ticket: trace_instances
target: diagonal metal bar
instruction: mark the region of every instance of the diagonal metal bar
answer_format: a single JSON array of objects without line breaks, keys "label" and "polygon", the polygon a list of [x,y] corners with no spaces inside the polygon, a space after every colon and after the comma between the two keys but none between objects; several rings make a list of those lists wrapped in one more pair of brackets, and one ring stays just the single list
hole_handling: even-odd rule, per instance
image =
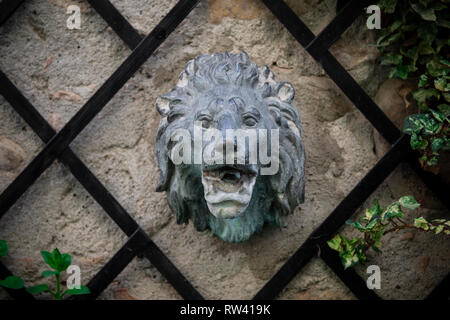
[{"label": "diagonal metal bar", "polygon": [[102,109],[156,49],[181,22],[195,6],[199,0],[180,0],[168,14],[140,44],[102,86],[77,113],[49,142],[44,148],[6,189],[0,196],[0,218],[53,162],[58,155],[63,151]]},{"label": "diagonal metal bar", "polygon": [[88,295],[76,296],[75,295],[74,300],[91,300],[96,299],[125,268],[142,250],[147,243],[142,231],[138,228],[121,248],[103,267],[89,282],[87,285],[92,293]]},{"label": "diagonal metal bar", "polygon": [[[63,151],[59,157],[60,161],[68,167],[72,173],[80,182],[85,188],[123,231],[129,236],[138,228],[137,224],[126,211],[78,157],[69,147]],[[7,77],[0,69],[0,93],[11,105],[16,111],[28,124],[44,142],[49,142],[56,132],[23,95],[20,91]]]},{"label": "diagonal metal bar", "polygon": [[[13,289],[3,288],[12,298],[19,300],[34,300],[34,297],[30,294],[24,289],[21,289],[17,290]],[[13,275],[9,269],[4,265],[0,262],[0,279],[4,279],[8,277]]]},{"label": "diagonal metal bar", "polygon": [[142,38],[139,34],[134,28],[112,4],[107,0],[87,0],[89,3],[100,15],[109,25],[123,41],[127,44],[130,49],[134,49],[140,42]]},{"label": "diagonal metal bar", "polygon": [[343,266],[338,254],[334,251],[329,248],[327,244],[323,244],[320,248],[320,256],[322,259],[333,271],[340,279],[355,295],[358,299],[363,300],[380,300],[380,298],[375,292],[375,291],[368,288],[366,283],[356,272],[353,267],[346,270],[344,270]]},{"label": "diagonal metal bar", "polygon": [[320,246],[326,241],[330,239],[340,226],[342,226],[376,189],[397,166],[400,162],[404,160],[404,156],[409,147],[409,137],[403,134],[400,140],[388,151],[368,173],[333,211],[318,228],[314,231],[300,247],[278,271],[255,296],[254,299],[274,299],[281,291],[310,260],[313,256],[317,254]]},{"label": "diagonal metal bar", "polygon": [[[391,144],[398,140],[401,134],[397,128],[384,113],[372,100],[367,94],[352,77],[327,50],[322,48],[319,42],[315,42],[315,45],[311,47],[308,46],[314,42],[315,36],[310,30],[282,0],[261,0],[272,12],[288,30],[291,34],[311,55],[322,67],[330,77],[340,88],[343,92],[380,133]],[[355,7],[359,7],[358,0],[352,0],[345,8],[333,21],[332,24],[340,19],[340,14],[345,14],[351,9]],[[344,32],[346,25],[339,25],[340,29],[336,26],[336,30],[332,39],[336,39],[337,35]],[[322,39],[326,40],[323,35]]]},{"label": "diagonal metal bar", "polygon": [[[68,146],[59,157],[62,163],[66,165],[85,188],[122,230],[130,237],[140,227],[134,220],[114,197],[76,155]],[[50,140],[52,136],[56,134],[54,130],[31,104],[5,75],[0,69],[0,92],[13,107],[24,119],[45,143]],[[146,239],[149,261],[164,275],[169,275],[168,280],[180,294],[182,296],[187,299],[202,299],[201,295],[197,292],[176,267],[153,242],[148,236]]]},{"label": "diagonal metal bar", "polygon": [[430,300],[448,300],[450,297],[450,272],[433,290],[425,299]]},{"label": "diagonal metal bar", "polygon": [[4,0],[0,2],[0,26],[6,21],[24,1],[25,0]]},{"label": "diagonal metal bar", "polygon": [[361,0],[359,1],[350,1],[328,25],[320,32],[318,36],[307,45],[305,49],[309,52],[316,52],[319,54],[330,47],[336,41],[337,41],[344,31],[348,29],[361,14],[362,9],[374,1],[370,0]]}]

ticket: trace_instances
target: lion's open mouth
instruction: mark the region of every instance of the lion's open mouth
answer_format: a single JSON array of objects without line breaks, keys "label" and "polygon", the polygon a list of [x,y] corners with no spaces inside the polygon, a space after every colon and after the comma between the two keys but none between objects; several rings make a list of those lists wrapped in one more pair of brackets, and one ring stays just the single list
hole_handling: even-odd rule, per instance
[{"label": "lion's open mouth", "polygon": [[204,166],[202,172],[202,182],[204,189],[204,194],[209,210],[215,217],[228,219],[237,217],[243,213],[250,203],[258,171],[255,166],[245,165],[215,165],[213,166]]}]

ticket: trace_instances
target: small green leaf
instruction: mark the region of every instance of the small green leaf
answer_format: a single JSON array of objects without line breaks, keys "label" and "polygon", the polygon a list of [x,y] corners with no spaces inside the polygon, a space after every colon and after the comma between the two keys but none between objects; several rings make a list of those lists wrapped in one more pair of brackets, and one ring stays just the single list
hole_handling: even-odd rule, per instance
[{"label": "small green leaf", "polygon": [[389,74],[389,78],[399,78],[405,80],[408,78],[409,73],[410,69],[409,66],[405,66],[400,64],[401,65],[398,65],[394,68],[393,68]]},{"label": "small green leaf", "polygon": [[4,240],[0,240],[0,257],[5,256],[8,254],[8,246],[6,241]]},{"label": "small green leaf", "polygon": [[420,207],[420,204],[416,201],[414,197],[410,195],[406,196],[404,196],[399,199],[399,204],[405,208],[412,210],[416,209]]},{"label": "small green leaf", "polygon": [[431,146],[433,152],[436,153],[440,151],[443,148],[445,140],[437,137],[433,139]]},{"label": "small green leaf", "polygon": [[434,80],[434,85],[437,90],[442,91],[446,91],[444,92],[450,91],[450,86],[447,82],[447,80],[443,77],[441,77]]},{"label": "small green leaf", "polygon": [[419,38],[423,39],[425,42],[430,44],[435,40],[438,30],[435,24],[433,23],[421,22],[418,29],[418,34]]},{"label": "small green leaf", "polygon": [[440,122],[444,122],[446,118],[446,115],[445,114],[435,110],[431,109],[431,112],[434,118]]},{"label": "small green leaf", "polygon": [[42,272],[42,276],[44,277],[48,277],[59,274],[61,272],[55,271],[46,270]]},{"label": "small green leaf", "polygon": [[438,156],[434,156],[430,158],[429,158],[426,163],[429,166],[434,166],[438,165]]},{"label": "small green leaf", "polygon": [[379,3],[380,8],[381,8],[387,13],[394,13],[397,2],[397,0],[380,0]]},{"label": "small green leaf", "polygon": [[450,115],[450,105],[446,104],[442,104],[437,107],[439,111],[445,115],[445,117],[449,117]]},{"label": "small green leaf", "polygon": [[327,243],[330,248],[339,252],[342,252],[341,243],[342,243],[342,239],[340,235],[336,235],[333,239],[329,240]]},{"label": "small green leaf", "polygon": [[360,231],[364,231],[365,229],[365,228],[360,222],[349,220],[347,220],[346,223],[347,224],[355,228]]},{"label": "small green leaf", "polygon": [[424,20],[431,21],[436,21],[436,16],[433,8],[428,8],[419,3],[411,3],[411,6],[415,12],[419,14]]},{"label": "small green leaf", "polygon": [[415,150],[421,150],[425,149],[428,145],[428,141],[422,138],[415,133],[412,133],[411,136],[410,144],[412,149]]},{"label": "small green leaf", "polygon": [[382,219],[392,219],[397,217],[399,218],[403,217],[403,213],[401,209],[400,204],[396,202],[395,202],[388,206],[388,207],[382,215]]},{"label": "small green leaf", "polygon": [[423,88],[418,90],[413,93],[413,97],[419,102],[425,102],[430,99],[434,97],[439,98],[440,94],[439,93],[436,89],[432,88],[426,89]]},{"label": "small green leaf", "polygon": [[40,284],[42,285],[37,285],[32,287],[26,288],[27,292],[29,292],[31,294],[39,294],[44,292],[49,291],[49,288],[47,284]]},{"label": "small green leaf", "polygon": [[370,208],[366,210],[365,217],[367,221],[370,221],[376,215],[380,215],[382,212],[378,199],[375,199],[374,201],[374,205]]},{"label": "small green leaf", "polygon": [[59,271],[64,271],[70,266],[71,262],[71,256],[68,254],[62,254],[61,261],[61,263],[59,267]]},{"label": "small green leaf", "polygon": [[443,225],[439,225],[439,227],[438,225],[435,231],[435,234],[439,234],[440,233],[444,230],[444,226]]},{"label": "small green leaf", "polygon": [[418,133],[422,130],[424,126],[420,120],[423,116],[424,115],[418,114],[414,114],[404,119],[403,128],[403,132],[409,134]]},{"label": "small green leaf", "polygon": [[381,58],[381,64],[384,65],[396,65],[401,64],[403,57],[399,54],[390,53],[385,55]]},{"label": "small green leaf", "polygon": [[424,87],[427,83],[428,82],[428,78],[426,74],[422,74],[419,78],[419,82],[418,84],[419,88],[420,88]]},{"label": "small green leaf", "polygon": [[45,262],[52,268],[56,270],[57,266],[54,260],[53,255],[52,253],[45,251],[41,251],[41,254]]},{"label": "small green leaf", "polygon": [[419,217],[414,220],[414,226],[421,229],[425,230],[425,231],[429,229],[429,227],[428,223],[423,217]]},{"label": "small green leaf", "polygon": [[20,277],[16,276],[8,276],[6,279],[2,280],[0,280],[0,286],[11,289],[21,289],[24,287],[24,283],[22,279]]},{"label": "small green leaf", "polygon": [[90,292],[89,288],[85,286],[82,286],[78,289],[68,289],[65,293],[72,295],[79,295],[90,294]]}]

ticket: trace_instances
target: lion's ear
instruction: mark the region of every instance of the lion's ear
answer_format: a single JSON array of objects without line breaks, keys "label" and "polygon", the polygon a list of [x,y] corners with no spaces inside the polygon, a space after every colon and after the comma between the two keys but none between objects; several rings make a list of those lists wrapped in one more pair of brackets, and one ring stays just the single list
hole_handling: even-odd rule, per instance
[{"label": "lion's ear", "polygon": [[156,103],[156,107],[158,111],[162,117],[166,117],[169,113],[170,112],[170,108],[169,103],[170,105],[170,100],[162,96],[161,96],[157,98]]},{"label": "lion's ear", "polygon": [[293,84],[291,84],[287,82],[280,82],[277,86],[277,95],[280,100],[287,103],[291,103],[293,101],[295,93],[295,91],[292,85]]}]

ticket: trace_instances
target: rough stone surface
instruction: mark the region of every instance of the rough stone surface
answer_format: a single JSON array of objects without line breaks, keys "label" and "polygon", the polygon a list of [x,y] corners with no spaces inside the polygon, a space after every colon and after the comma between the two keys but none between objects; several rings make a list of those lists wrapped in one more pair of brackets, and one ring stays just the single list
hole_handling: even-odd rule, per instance
[{"label": "rough stone surface", "polygon": [[[194,285],[205,298],[230,299],[251,298],[278,269],[378,160],[371,126],[325,75],[324,71],[301,47],[267,9],[261,7],[245,12],[239,8],[256,6],[257,1],[229,1],[234,8],[224,9],[225,1],[202,1],[70,146]],[[174,86],[187,61],[202,53],[225,52],[245,50],[256,64],[270,66],[278,80],[290,81],[298,93],[295,99],[302,121],[306,154],[306,202],[295,210],[286,229],[269,227],[248,242],[237,244],[225,243],[208,232],[198,233],[191,225],[176,225],[164,195],[154,192],[159,175],[154,154],[154,141],[159,118],[154,105],[157,96]],[[0,67],[54,127],[60,130],[131,52],[86,1],[52,0],[37,0],[24,3],[9,21],[0,28]],[[56,247],[73,255],[73,261],[81,267],[83,282],[87,282],[126,241],[126,237],[81,186],[66,168],[56,161],[0,220],[0,238],[9,241],[10,255],[1,260],[15,273],[23,277],[28,285],[46,282],[39,274],[46,268],[38,252]],[[395,299],[422,298],[448,273],[450,244],[442,238],[424,234],[399,233],[390,235],[383,243],[383,255],[373,255],[372,263],[380,265],[382,272],[382,297]],[[330,50],[367,91],[374,96],[380,84],[381,75],[376,68],[376,51],[373,47],[373,34],[364,28],[364,20],[359,20]],[[179,295],[146,259],[136,258],[101,295],[100,299],[180,299]],[[0,192],[8,185],[44,146],[40,140],[4,99],[0,96],[0,138],[0,150],[16,150],[13,154],[23,159],[14,169],[2,162],[9,169],[0,171]],[[284,299],[350,299],[355,298],[322,262],[316,258],[292,281],[279,298]],[[113,2],[142,35],[148,33],[177,1],[147,1],[115,0]],[[289,1],[316,35],[333,17],[335,1],[329,0]],[[365,206],[369,205],[376,195],[384,205],[401,193],[416,190],[417,181],[401,181],[382,184]],[[65,26],[67,4],[80,4],[82,11],[81,30],[68,30]],[[449,216],[435,207],[426,206],[415,214],[428,217]],[[430,256],[426,268],[417,259],[424,256]],[[404,183],[409,189],[393,190]],[[365,270],[362,266],[357,270],[365,278]],[[6,293],[0,289],[0,296],[6,299]]]}]

